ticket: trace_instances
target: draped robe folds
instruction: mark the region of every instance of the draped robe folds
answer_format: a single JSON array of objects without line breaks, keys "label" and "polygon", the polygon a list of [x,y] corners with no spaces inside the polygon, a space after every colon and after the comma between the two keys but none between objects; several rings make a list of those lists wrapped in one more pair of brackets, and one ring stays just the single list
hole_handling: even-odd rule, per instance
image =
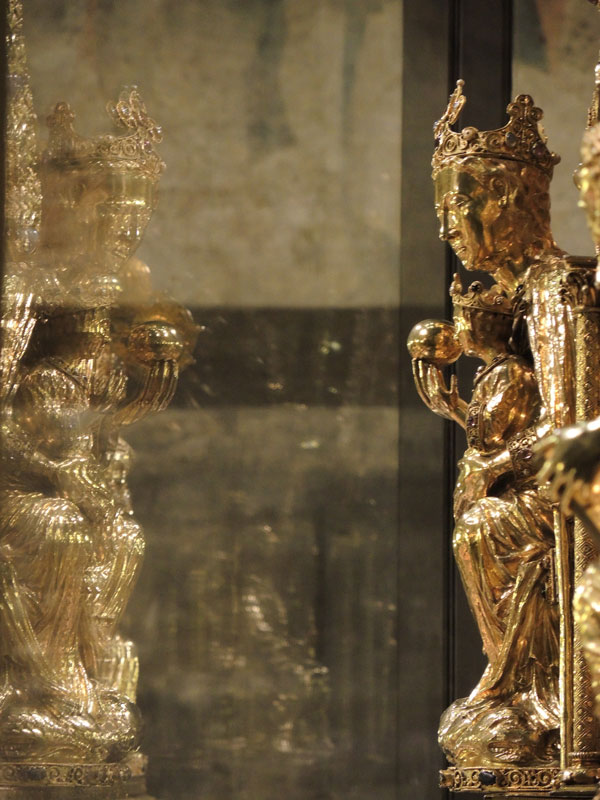
[{"label": "draped robe folds", "polygon": [[[438,736],[450,761],[461,766],[557,763],[559,735],[558,673],[559,669],[559,618],[553,583],[555,536],[551,503],[530,478],[524,479],[520,464],[512,463],[515,473],[502,490],[489,486],[482,496],[470,503],[465,502],[465,482],[474,453],[470,448],[461,461],[456,493],[454,551],[467,596],[481,633],[489,663],[479,683],[468,698],[456,700],[443,715]],[[540,404],[538,419],[528,419],[532,430],[543,423],[550,431],[572,423],[575,418],[575,337],[572,309],[562,296],[563,280],[570,266],[562,255],[553,254],[536,258],[524,276],[524,311]],[[494,393],[509,402],[508,381],[504,394],[499,386]],[[486,388],[482,385],[476,387],[473,400]],[[506,432],[504,447],[514,432]],[[531,396],[526,402],[537,404]],[[520,403],[525,399],[519,390]]]},{"label": "draped robe folds", "polygon": [[[55,474],[36,475],[26,460],[19,464],[19,452],[4,451],[5,467],[0,478],[0,668],[3,677],[0,695],[0,760],[86,761],[97,762],[119,760],[136,748],[140,733],[140,717],[132,696],[121,684],[132,685],[131,676],[123,673],[130,664],[137,666],[137,659],[124,657],[128,644],[113,634],[138,575],[143,552],[143,535],[120,488],[114,487],[110,469],[93,457],[94,437],[75,422],[92,409],[88,390],[76,372],[46,358],[25,373],[16,396],[17,418],[36,425],[33,431],[14,423],[22,453],[35,452],[35,430],[43,430],[49,441],[62,442],[60,450],[52,453],[58,466]],[[70,463],[74,467],[72,488],[63,482]],[[101,515],[90,513],[93,506]]]},{"label": "draped robe folds", "polygon": [[558,756],[558,618],[549,578],[554,540],[552,506],[529,477],[519,477],[510,469],[501,476],[486,467],[486,461],[505,448],[507,441],[534,426],[540,415],[540,400],[534,371],[521,357],[509,356],[484,370],[474,389],[467,419],[476,415],[476,436],[471,425],[470,445],[460,462],[455,498],[454,552],[469,603],[478,625],[489,662],[479,683],[469,697],[456,700],[441,717],[439,740],[450,761],[464,767],[555,762]]}]

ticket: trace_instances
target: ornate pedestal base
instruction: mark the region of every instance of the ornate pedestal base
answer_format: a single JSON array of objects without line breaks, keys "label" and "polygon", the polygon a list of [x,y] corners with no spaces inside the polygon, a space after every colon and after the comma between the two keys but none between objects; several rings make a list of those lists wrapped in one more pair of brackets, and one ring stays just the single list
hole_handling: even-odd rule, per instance
[{"label": "ornate pedestal base", "polygon": [[78,764],[0,763],[0,800],[125,800],[125,798],[137,798],[137,800],[152,800],[146,792],[146,772],[147,758],[137,753],[125,762],[114,764]]},{"label": "ornate pedestal base", "polygon": [[593,797],[598,789],[598,783],[594,776],[584,777],[582,781],[564,784],[565,771],[558,767],[516,767],[471,767],[467,768],[451,767],[440,772],[440,786],[454,792],[480,792],[490,796],[518,796],[519,800],[529,798],[547,796],[558,797]]}]

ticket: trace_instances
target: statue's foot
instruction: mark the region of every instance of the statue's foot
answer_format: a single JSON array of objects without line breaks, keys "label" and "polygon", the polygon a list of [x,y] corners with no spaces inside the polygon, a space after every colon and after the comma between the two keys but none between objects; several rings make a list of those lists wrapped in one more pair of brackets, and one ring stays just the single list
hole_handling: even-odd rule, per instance
[{"label": "statue's foot", "polygon": [[96,725],[89,715],[78,713],[65,713],[65,709],[49,703],[35,705],[24,702],[12,702],[0,716],[0,760],[16,762],[45,762],[66,763],[78,761],[102,761],[102,752],[98,750]]},{"label": "statue's foot", "polygon": [[113,762],[120,761],[139,748],[142,725],[141,715],[137,706],[126,697],[110,691],[106,691],[101,694],[101,709],[97,717],[99,735],[102,740],[106,753],[104,761]]},{"label": "statue's foot", "polygon": [[539,718],[517,704],[511,705],[496,698],[481,702],[474,701],[465,698],[456,701],[445,711],[441,719],[438,735],[440,744],[450,762],[460,766],[482,766],[539,765],[558,763],[559,732],[557,727],[548,728],[548,719]]},{"label": "statue's foot", "polygon": [[77,763],[95,763],[118,762],[137,749],[140,737],[141,719],[137,707],[125,698],[108,692],[101,696],[97,711],[92,714],[84,713],[77,709],[67,700],[47,697],[41,702],[35,703],[15,698],[7,704],[0,715],[0,760],[14,762]]}]

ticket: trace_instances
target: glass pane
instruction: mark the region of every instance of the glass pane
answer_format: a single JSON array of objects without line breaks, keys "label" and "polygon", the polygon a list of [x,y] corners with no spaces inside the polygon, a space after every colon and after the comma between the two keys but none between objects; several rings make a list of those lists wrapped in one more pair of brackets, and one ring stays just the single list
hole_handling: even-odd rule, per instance
[{"label": "glass pane", "polygon": [[[149,756],[149,791],[161,798],[252,798],[393,797],[396,791],[397,597],[398,352],[401,81],[402,61],[401,0],[368,0],[295,3],[284,0],[181,0],[177,3],[142,0],[111,2],[25,0],[25,29],[40,148],[49,136],[44,121],[59,100],[69,103],[78,135],[98,137],[112,131],[103,107],[118,100],[122,86],[136,84],[150,116],[163,128],[164,140],[154,145],[167,166],[160,178],[159,201],[138,250],[138,237],[154,199],[121,175],[138,175],[139,165],[115,170],[106,152],[96,163],[84,141],[63,139],[69,112],[64,107],[49,120],[56,137],[52,159],[83,177],[75,201],[76,181],[49,188],[35,269],[51,268],[70,289],[92,253],[65,220],[74,208],[97,248],[110,249],[111,275],[97,271],[98,280],[145,297],[136,317],[124,300],[110,300],[108,350],[125,382],[144,373],[159,347],[155,340],[134,349],[128,325],[139,336],[140,315],[166,308],[177,335],[197,336],[193,363],[183,369],[170,407],[131,423],[121,415],[115,424],[133,451],[130,475],[126,445],[110,450],[111,463],[121,465],[118,505],[130,490],[133,514],[146,540],[144,566],[119,628],[123,640],[136,642],[141,664],[137,699],[146,725],[141,749]],[[125,561],[118,576],[114,560],[103,561],[119,587],[133,575],[127,538],[119,539]],[[64,161],[71,146],[103,176],[95,195],[79,162]],[[33,315],[33,341],[52,328],[52,316],[41,303]],[[138,99],[128,89],[116,111],[127,120]],[[72,499],[82,517],[103,536],[105,523]],[[21,371],[49,365],[31,346]],[[112,398],[106,407],[92,409],[113,419],[126,402]],[[104,446],[96,428],[89,434],[93,453]],[[85,617],[89,601],[81,593],[73,606]],[[196,330],[186,327],[184,308],[192,312]],[[127,187],[127,211],[116,210]],[[93,380],[97,369],[95,356],[88,359]]]}]

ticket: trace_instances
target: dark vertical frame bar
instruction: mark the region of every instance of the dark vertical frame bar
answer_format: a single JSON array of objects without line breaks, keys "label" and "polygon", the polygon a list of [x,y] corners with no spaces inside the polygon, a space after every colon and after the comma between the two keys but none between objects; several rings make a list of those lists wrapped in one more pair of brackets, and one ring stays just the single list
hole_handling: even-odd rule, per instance
[{"label": "dark vertical frame bar", "polygon": [[[7,57],[7,32],[8,0],[2,0],[1,5],[0,34],[1,39],[0,54],[0,67],[3,78],[0,84],[0,117],[2,121],[0,171],[0,185],[3,189],[0,193],[0,232],[1,236],[0,247],[0,298],[2,295],[5,270],[5,243],[6,239],[5,232],[5,180],[6,138],[8,66]],[[0,334],[0,347],[2,346],[1,333]]]},{"label": "dark vertical frame bar", "polygon": [[[456,477],[457,448],[457,426],[447,420],[444,424],[444,452],[443,456],[444,482],[444,507],[443,560],[444,628],[444,663],[445,667],[444,684],[444,708],[454,700],[456,688],[455,663],[455,652],[456,592],[457,574],[452,555],[453,511],[453,494]],[[448,81],[447,90],[449,96],[454,89],[459,72],[459,47],[461,23],[461,0],[450,0],[449,5]],[[453,274],[458,270],[458,261],[449,245],[445,246],[445,263],[446,289],[450,286]],[[449,293],[445,294],[445,318],[452,319],[452,306]],[[451,366],[448,377],[456,373],[456,365]]]},{"label": "dark vertical frame bar", "polygon": [[[464,79],[467,102],[458,126],[473,125],[481,129],[492,129],[506,124],[506,106],[510,100],[512,71],[512,0],[489,0],[485,4],[474,0],[453,0],[455,16],[454,39],[449,46],[452,57],[449,66],[449,84],[452,89],[459,77]],[[481,652],[481,641],[475,626],[453,562],[451,546],[446,551],[450,563],[447,568],[449,576],[447,601],[454,618],[448,629],[449,681],[454,697],[464,696],[470,692],[480,677],[484,662]],[[454,467],[465,446],[464,434],[454,425],[448,441],[449,463],[446,477],[449,492],[455,481]],[[456,370],[459,382],[468,397],[478,362],[469,359],[460,359]],[[490,283],[490,276],[465,272],[453,255],[449,257],[449,272],[460,271],[464,285],[479,277]]]},{"label": "dark vertical frame bar", "polygon": [[443,316],[446,291],[443,244],[438,240],[430,166],[433,146],[432,124],[442,113],[447,102],[449,22],[447,4],[434,0],[403,0],[403,64],[402,107],[400,289],[401,314],[400,337],[399,535],[398,612],[398,742],[397,797],[403,800],[432,800],[439,796],[437,772],[442,761],[435,736],[444,699],[444,604],[442,535],[445,512],[443,422],[424,407],[414,388],[410,362],[404,344],[411,327],[421,319]]}]

